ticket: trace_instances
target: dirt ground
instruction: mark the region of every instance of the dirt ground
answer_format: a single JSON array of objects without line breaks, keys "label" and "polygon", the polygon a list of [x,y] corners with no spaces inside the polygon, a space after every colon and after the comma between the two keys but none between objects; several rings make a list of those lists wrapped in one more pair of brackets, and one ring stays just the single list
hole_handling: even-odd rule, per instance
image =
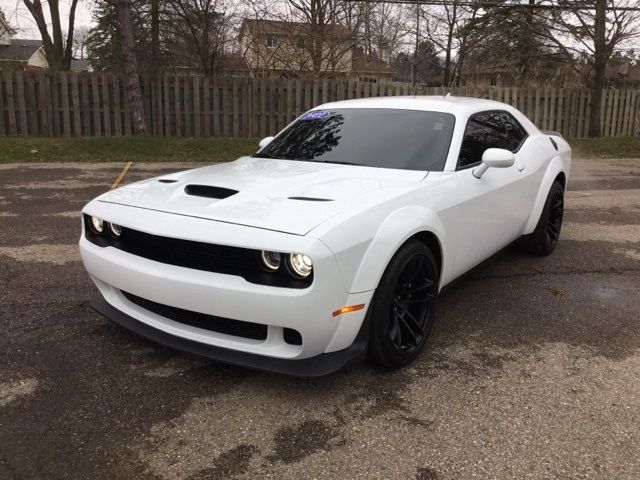
[{"label": "dirt ground", "polygon": [[[457,479],[639,479],[640,470],[640,160],[576,160],[567,195],[567,207],[561,243],[552,257],[530,258],[507,248],[441,296],[435,328],[425,351],[411,367],[395,372],[380,372],[365,364],[319,379],[297,379],[216,364],[155,345],[103,319],[86,306],[95,291],[80,262],[77,245],[80,228],[79,211],[88,200],[109,188],[124,164],[53,164],[0,166],[0,396],[0,479],[94,479],[361,478],[438,480]],[[178,164],[133,165],[126,182],[186,167]]]}]

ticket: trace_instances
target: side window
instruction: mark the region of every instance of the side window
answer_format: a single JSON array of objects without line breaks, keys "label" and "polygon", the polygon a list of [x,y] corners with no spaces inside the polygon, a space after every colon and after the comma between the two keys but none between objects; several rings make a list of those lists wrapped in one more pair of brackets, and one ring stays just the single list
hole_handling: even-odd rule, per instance
[{"label": "side window", "polygon": [[480,163],[484,152],[489,148],[503,148],[513,152],[517,151],[527,135],[524,129],[510,113],[502,111],[487,111],[472,115],[468,120],[463,138],[457,166],[458,170],[466,168]]},{"label": "side window", "polygon": [[517,151],[527,136],[527,133],[517,120],[512,115],[507,112],[499,112],[500,117],[501,117],[506,129],[506,136],[503,148],[504,148],[513,152]]}]

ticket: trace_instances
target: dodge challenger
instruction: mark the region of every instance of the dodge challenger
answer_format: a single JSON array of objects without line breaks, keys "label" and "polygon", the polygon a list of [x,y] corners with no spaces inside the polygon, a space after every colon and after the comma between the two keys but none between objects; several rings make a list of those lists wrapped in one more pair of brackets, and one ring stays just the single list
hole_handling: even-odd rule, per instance
[{"label": "dodge challenger", "polygon": [[99,292],[90,305],[107,318],[156,342],[226,363],[301,376],[322,376],[366,358],[382,368],[400,368],[415,359],[423,348],[433,325],[437,295],[445,286],[514,241],[524,251],[536,255],[552,254],[559,240],[563,215],[564,193],[571,165],[571,147],[558,133],[541,131],[517,109],[499,102],[471,98],[430,96],[349,100],[321,105],[301,115],[274,137],[263,138],[256,154],[233,161],[166,175],[127,185],[99,196],[83,208],[80,248],[84,265]]}]

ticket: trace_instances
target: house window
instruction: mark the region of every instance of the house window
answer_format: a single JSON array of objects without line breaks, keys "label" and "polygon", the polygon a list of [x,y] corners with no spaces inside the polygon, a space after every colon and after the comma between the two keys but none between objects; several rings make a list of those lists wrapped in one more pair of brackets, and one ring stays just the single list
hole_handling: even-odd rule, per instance
[{"label": "house window", "polygon": [[268,37],[266,40],[265,45],[266,43],[267,48],[276,48],[278,45],[278,43],[276,39],[272,37]]}]

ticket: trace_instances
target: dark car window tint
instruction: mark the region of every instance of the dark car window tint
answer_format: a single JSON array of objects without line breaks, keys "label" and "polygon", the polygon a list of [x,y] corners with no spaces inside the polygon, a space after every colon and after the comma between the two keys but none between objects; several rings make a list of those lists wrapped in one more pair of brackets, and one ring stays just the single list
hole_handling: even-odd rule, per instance
[{"label": "dark car window tint", "polygon": [[517,151],[527,135],[524,129],[510,113],[502,111],[488,111],[472,115],[469,119],[464,134],[458,161],[458,169],[464,168],[480,163],[485,150],[489,148],[502,148],[513,152]]},{"label": "dark car window tint", "polygon": [[454,115],[439,112],[393,109],[354,108],[347,109],[316,110],[307,113],[282,132],[268,145],[254,156],[259,157],[331,163],[342,163],[385,168],[432,171],[443,171],[455,123]]}]

